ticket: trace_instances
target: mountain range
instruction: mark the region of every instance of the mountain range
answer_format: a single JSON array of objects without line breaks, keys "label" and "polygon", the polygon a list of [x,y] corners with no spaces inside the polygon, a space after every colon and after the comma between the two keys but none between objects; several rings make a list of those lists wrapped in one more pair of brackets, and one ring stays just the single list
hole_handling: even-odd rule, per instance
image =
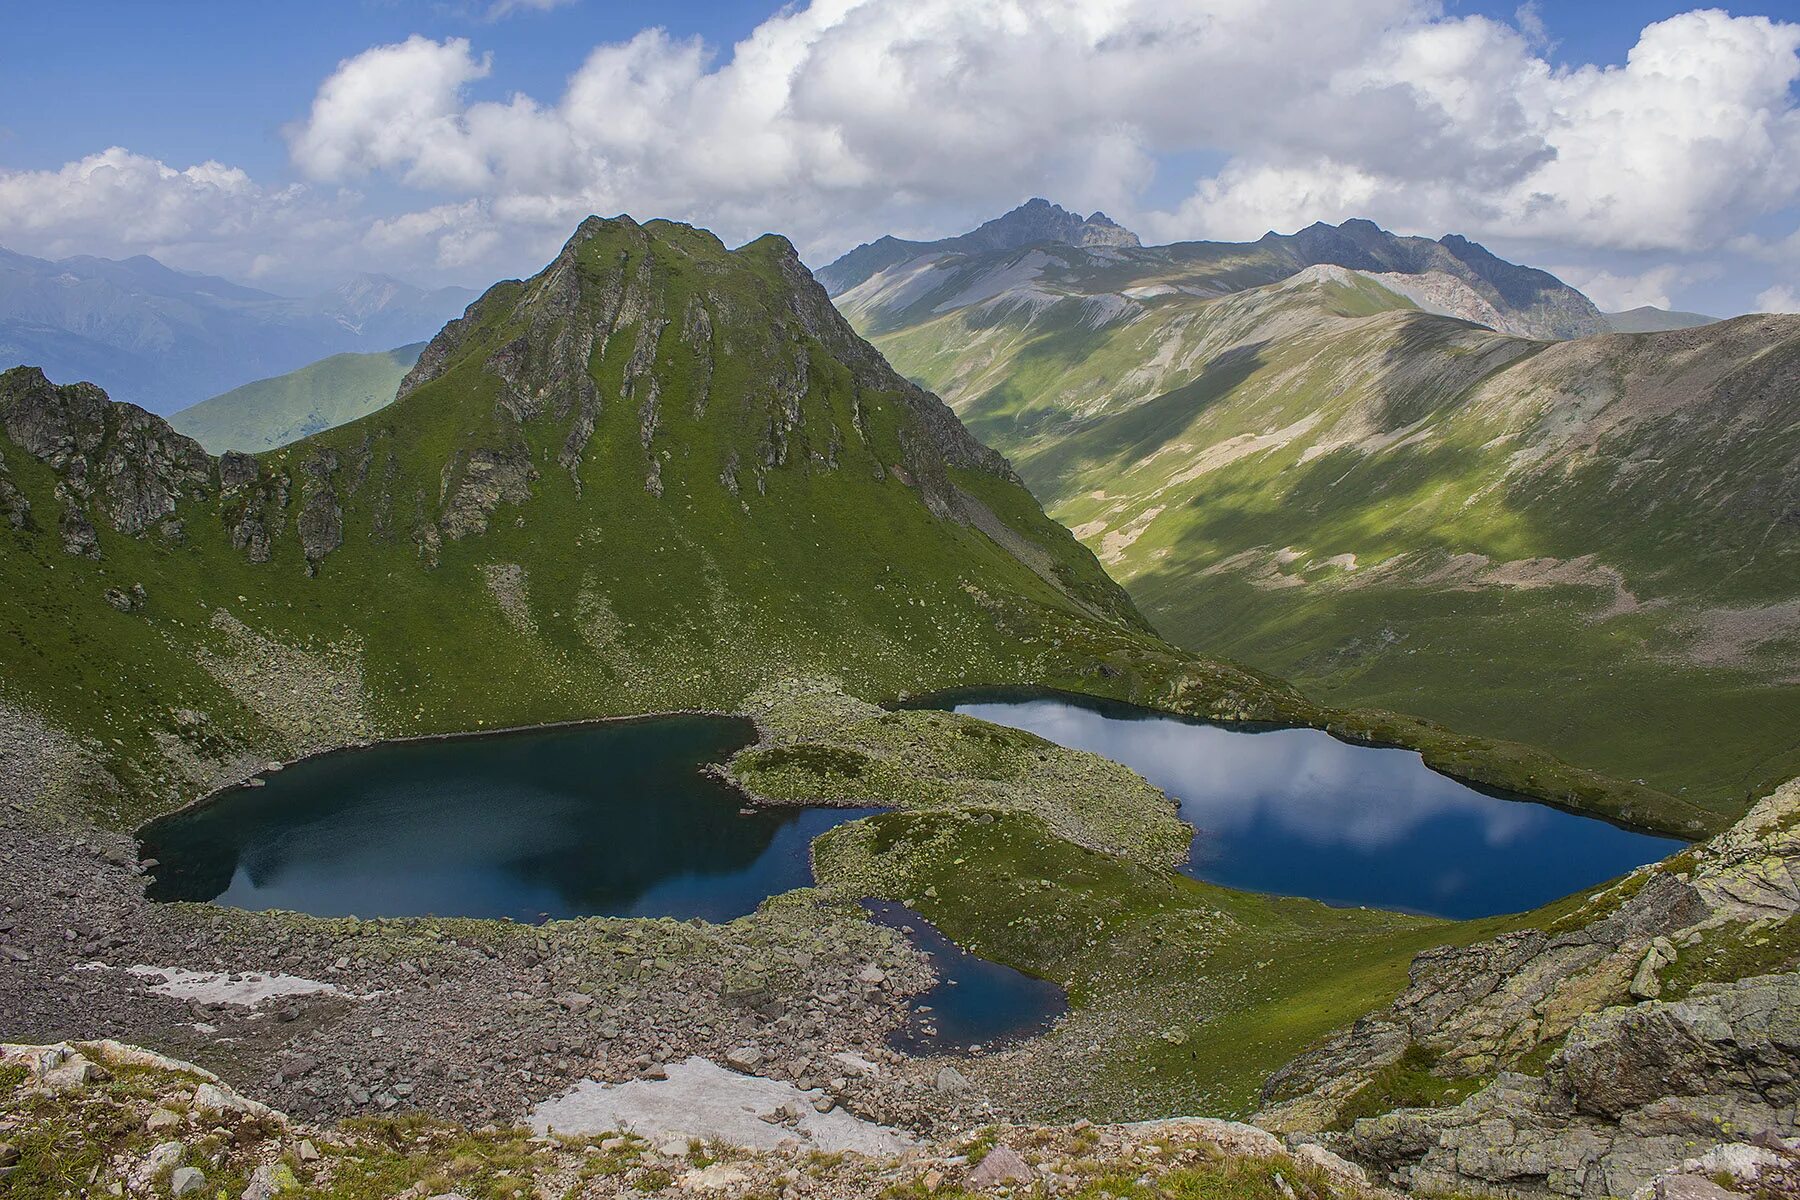
[{"label": "mountain range", "polygon": [[1547,272],[1506,262],[1475,243],[1454,234],[1435,240],[1394,235],[1365,220],[1349,220],[1338,226],[1317,223],[1288,236],[1271,232],[1253,243],[1194,242],[1148,247],[1099,213],[1085,220],[1039,198],[962,236],[925,243],[886,238],[860,246],[819,270],[819,277],[857,326],[873,336],[922,323],[953,309],[977,306],[991,314],[1022,304],[1045,306],[1064,296],[1088,301],[1087,324],[1097,327],[1135,316],[1151,300],[1172,294],[1202,299],[1280,281],[1311,266],[1332,265],[1369,273],[1426,310],[1456,316],[1524,337],[1567,338],[1607,332],[1610,324],[1589,299]]},{"label": "mountain range", "polygon": [[1464,238],[1402,239],[1358,220],[1240,245],[1080,246],[1044,239],[977,251],[957,239],[873,271],[847,257],[821,274],[840,282],[836,303],[903,373],[942,394],[981,439],[1007,454],[1044,506],[1095,550],[1161,631],[1187,646],[1237,658],[1336,703],[1390,708],[1549,748],[1581,764],[1684,793],[1723,811],[1800,768],[1800,682],[1792,670],[1800,601],[1800,317],[1755,316],[1650,334],[1613,334],[1592,303],[1548,274],[1503,262]]},{"label": "mountain range", "polygon": [[[420,349],[327,361],[200,412],[222,438],[259,406],[335,424],[258,453],[211,453],[159,415],[27,365],[0,374],[0,909],[0,1001],[33,1046],[0,1047],[0,1169],[30,1190],[246,1194],[745,1194],[749,1185],[846,1195],[1046,1191],[1355,1200],[1370,1181],[1328,1144],[1416,1192],[1703,1199],[1741,1177],[1691,1155],[1738,1133],[1791,1126],[1800,796],[1792,784],[1747,810],[1737,783],[1793,766],[1792,636],[1800,319],[1759,316],[1659,334],[1532,339],[1427,310],[1383,271],[1317,262],[1256,282],[1293,248],[1257,251],[1239,287],[1219,250],[1188,280],[1105,221],[1038,212],[926,257],[1007,287],[935,312],[902,304],[879,339],[919,378],[941,373],[955,410],[864,340],[780,236],[730,249],[704,229],[589,217],[540,273],[494,284]],[[335,918],[152,899],[150,846],[125,832],[230,783],[230,805],[298,757],[384,740],[673,712],[752,716],[756,741],[705,772],[737,785],[744,805],[869,805],[803,845],[811,880],[735,920]],[[1414,751],[1472,783],[1707,841],[1537,909],[1459,922],[1217,886],[1171,869],[1204,841],[1168,795],[1117,763],[955,712],[873,701],[1008,684],[1131,701],[1258,736],[1289,725]],[[905,1005],[930,1021],[951,960],[910,941],[922,921],[961,948],[1053,987],[1069,1006],[1052,1026],[956,1053],[890,1048]],[[527,1137],[511,1123],[701,1072],[709,1089],[776,1089],[781,1106],[712,1105],[703,1134],[768,1139],[768,1155],[703,1148],[688,1135]],[[1429,242],[1402,253],[1510,320],[1542,321],[1578,306],[1526,270]],[[1478,729],[1511,729],[1688,793],[1680,797],[1408,715],[1320,704],[1272,676],[1164,640],[1284,663],[1331,699],[1369,695]],[[837,1112],[907,1146],[903,1162],[792,1150],[801,1119]],[[1385,839],[1412,797],[1398,784],[1343,834]],[[454,818],[484,839],[519,817],[501,796]],[[1530,872],[1536,849],[1500,816],[1486,836]],[[1257,1106],[1263,1129],[1211,1119],[1095,1126]],[[1297,840],[1315,816],[1243,809]],[[1567,733],[1585,722],[1618,742],[1610,757]],[[870,301],[910,259],[851,285]],[[871,922],[869,902],[900,905],[908,926]],[[1324,778],[1294,753],[1275,769]]]},{"label": "mountain range", "polygon": [[219,278],[174,270],[145,255],[118,261],[86,256],[50,261],[0,249],[0,368],[21,364],[38,366],[57,378],[92,381],[118,398],[160,413],[172,412],[248,382],[299,368],[332,354],[354,351],[381,352],[428,337],[464,308],[475,293],[459,288],[423,290],[379,274],[358,277],[324,294],[299,298],[284,297]]},{"label": "mountain range", "polygon": [[428,343],[391,406],[269,453],[214,456],[155,416],[86,384],[54,384],[34,367],[0,374],[0,513],[6,520],[0,650],[10,701],[106,747],[108,764],[140,806],[180,792],[247,753],[265,760],[364,736],[535,723],[615,712],[733,708],[770,677],[812,673],[879,695],[979,682],[1101,680],[1113,691],[1181,689],[1187,703],[1274,715],[1302,704],[1291,692],[1244,672],[1195,660],[1160,641],[1086,548],[1044,515],[1003,458],[975,440],[942,402],[898,376],[842,319],[783,238],[766,237],[734,251],[689,226],[591,218],[538,276],[496,284]]}]

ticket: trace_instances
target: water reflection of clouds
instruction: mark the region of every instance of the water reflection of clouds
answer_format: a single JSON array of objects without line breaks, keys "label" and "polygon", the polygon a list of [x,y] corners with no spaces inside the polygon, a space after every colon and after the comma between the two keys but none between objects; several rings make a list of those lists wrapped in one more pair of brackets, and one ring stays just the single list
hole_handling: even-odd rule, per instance
[{"label": "water reflection of clouds", "polygon": [[1164,719],[1126,720],[1055,702],[1036,701],[1019,704],[962,706],[960,712],[1028,730],[1057,743],[1088,750],[1129,765],[1179,801],[1183,816],[1204,835],[1227,836],[1269,826],[1313,846],[1372,853],[1392,849],[1431,822],[1456,820],[1493,850],[1521,845],[1543,831],[1552,813],[1539,807],[1494,799],[1426,768],[1416,752],[1349,745],[1318,730],[1290,729],[1254,733]]}]

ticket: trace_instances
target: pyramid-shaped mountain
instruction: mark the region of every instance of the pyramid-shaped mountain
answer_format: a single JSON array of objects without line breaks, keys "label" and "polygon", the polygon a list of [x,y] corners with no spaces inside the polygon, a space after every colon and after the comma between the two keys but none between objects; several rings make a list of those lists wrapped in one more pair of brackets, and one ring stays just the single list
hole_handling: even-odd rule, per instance
[{"label": "pyramid-shaped mountain", "polygon": [[[1002,458],[976,441],[942,402],[897,375],[841,318],[785,240],[771,235],[736,250],[687,225],[590,218],[539,275],[493,286],[431,342],[390,407],[266,455],[210,457],[159,419],[83,385],[57,386],[29,368],[0,375],[0,583],[22,599],[0,617],[0,668],[18,685],[6,699],[71,732],[117,740],[113,757],[140,778],[178,789],[207,763],[385,735],[668,709],[728,709],[771,677],[830,675],[868,696],[975,683],[1131,679],[1149,658],[1190,677],[1193,668],[1156,638],[1086,548],[1045,516]],[[1240,698],[1267,690],[1238,672],[1222,672]]]}]

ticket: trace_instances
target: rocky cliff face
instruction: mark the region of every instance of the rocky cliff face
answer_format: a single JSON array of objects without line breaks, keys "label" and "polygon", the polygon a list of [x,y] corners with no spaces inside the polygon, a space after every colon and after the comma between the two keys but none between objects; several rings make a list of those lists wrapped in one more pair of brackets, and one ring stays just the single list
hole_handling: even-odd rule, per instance
[{"label": "rocky cliff face", "polygon": [[[1795,1136],[1800,1084],[1800,806],[1800,779],[1767,797],[1729,832],[1550,914],[1541,926],[1475,945],[1434,950],[1415,961],[1410,986],[1390,1008],[1367,1017],[1289,1065],[1270,1080],[1260,1124],[1303,1138],[1313,1137],[1373,1167],[1384,1179],[1416,1191],[1586,1197],[1628,1196],[1711,1147],[1762,1137],[1769,1146]],[[1357,1115],[1433,1086],[1431,1078],[1477,1089],[1455,1107],[1404,1108],[1372,1116]]]},{"label": "rocky cliff face", "polygon": [[[58,518],[65,549],[74,554],[98,556],[90,511],[118,533],[135,536],[173,517],[180,502],[205,495],[213,480],[213,463],[197,443],[174,432],[165,421],[133,405],[113,403],[93,384],[52,385],[38,368],[20,367],[0,374],[0,430],[21,449],[49,467],[57,476],[56,495],[63,506]],[[28,507],[0,492],[16,527],[21,527]],[[167,537],[179,537],[179,523],[163,531]]]}]

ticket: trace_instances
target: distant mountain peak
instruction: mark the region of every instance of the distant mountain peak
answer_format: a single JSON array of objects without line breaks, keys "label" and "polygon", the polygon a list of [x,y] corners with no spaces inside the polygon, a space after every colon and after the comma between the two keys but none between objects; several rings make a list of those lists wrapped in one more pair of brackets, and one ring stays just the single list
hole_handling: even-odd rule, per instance
[{"label": "distant mountain peak", "polygon": [[887,235],[859,246],[814,273],[832,296],[843,292],[886,268],[926,254],[979,253],[1010,250],[1043,243],[1085,247],[1140,247],[1138,236],[1097,210],[1086,218],[1038,196],[962,235],[927,242],[913,241]]},{"label": "distant mountain peak", "polygon": [[1007,213],[984,223],[975,230],[949,241],[968,244],[971,249],[1009,249],[1041,242],[1050,242],[1081,246],[1140,246],[1138,237],[1098,211],[1086,218],[1040,197],[1034,197]]}]

